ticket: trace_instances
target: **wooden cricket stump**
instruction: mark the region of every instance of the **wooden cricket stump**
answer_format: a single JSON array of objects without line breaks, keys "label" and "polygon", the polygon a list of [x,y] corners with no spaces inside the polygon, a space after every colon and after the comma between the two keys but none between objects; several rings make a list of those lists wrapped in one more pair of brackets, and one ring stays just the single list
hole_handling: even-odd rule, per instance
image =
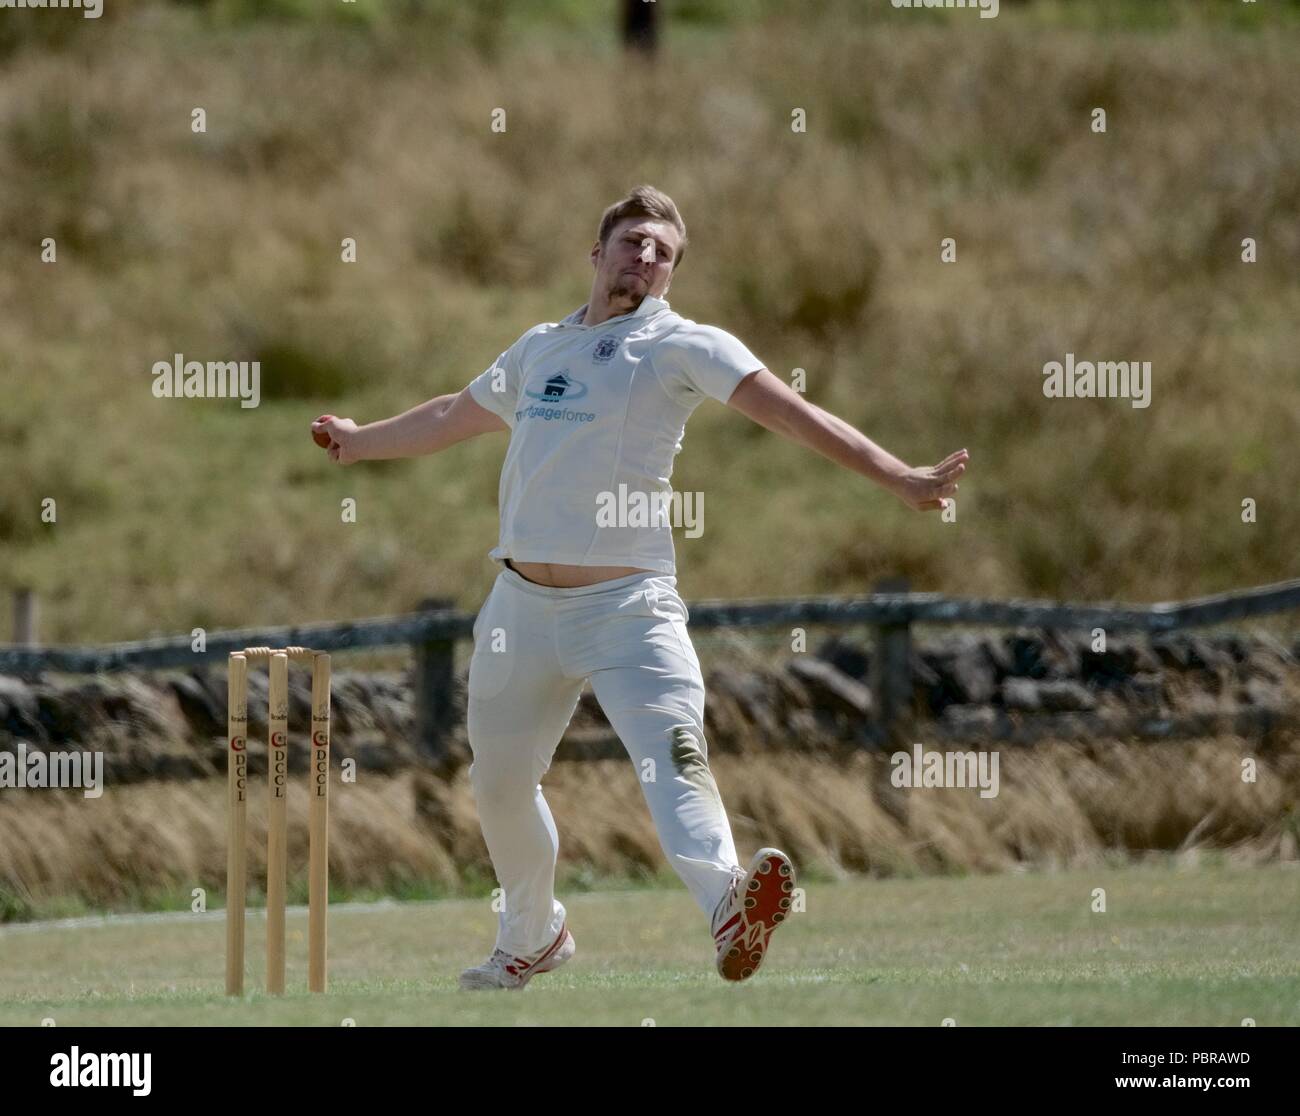
[{"label": "wooden cricket stump", "polygon": [[268,822],[266,896],[267,942],[267,992],[276,995],[285,993],[285,928],[287,877],[288,703],[288,668],[291,660],[312,666],[311,732],[309,776],[309,878],[308,986],[313,993],[327,990],[328,819],[330,707],[330,654],[299,647],[253,647],[230,654],[228,668],[228,835],[226,922],[226,992],[231,995],[243,994],[245,955],[247,752],[247,678],[249,665],[267,662],[269,681],[268,724]]}]

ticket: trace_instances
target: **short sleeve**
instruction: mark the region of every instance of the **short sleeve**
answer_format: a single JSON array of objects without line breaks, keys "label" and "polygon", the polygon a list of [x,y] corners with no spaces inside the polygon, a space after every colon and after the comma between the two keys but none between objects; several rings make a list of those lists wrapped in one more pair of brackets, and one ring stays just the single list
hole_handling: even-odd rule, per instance
[{"label": "short sleeve", "polygon": [[765,366],[739,339],[721,328],[687,321],[665,339],[663,357],[657,359],[674,395],[680,392],[693,397],[708,396],[725,404],[742,380],[751,373],[759,370]]},{"label": "short sleeve", "polygon": [[467,386],[468,393],[479,405],[495,414],[513,428],[522,378],[522,367],[521,356],[524,343],[532,331],[522,336]]}]

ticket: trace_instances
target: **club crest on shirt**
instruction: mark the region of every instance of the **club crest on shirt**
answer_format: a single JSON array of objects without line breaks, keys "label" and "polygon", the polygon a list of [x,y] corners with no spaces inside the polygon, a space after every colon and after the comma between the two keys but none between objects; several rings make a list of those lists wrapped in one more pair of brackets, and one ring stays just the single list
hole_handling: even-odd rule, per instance
[{"label": "club crest on shirt", "polygon": [[593,363],[604,364],[612,360],[619,347],[619,339],[614,337],[607,337],[600,340],[593,349],[592,356]]},{"label": "club crest on shirt", "polygon": [[528,397],[545,402],[572,401],[579,399],[586,395],[588,390],[587,386],[571,376],[568,369],[564,369],[546,379],[541,392],[526,388],[525,393]]}]

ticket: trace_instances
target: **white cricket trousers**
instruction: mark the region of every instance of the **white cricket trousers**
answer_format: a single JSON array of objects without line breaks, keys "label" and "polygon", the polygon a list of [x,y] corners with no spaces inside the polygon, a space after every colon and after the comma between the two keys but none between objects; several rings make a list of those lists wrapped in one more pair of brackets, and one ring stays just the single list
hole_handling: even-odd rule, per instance
[{"label": "white cricket trousers", "polygon": [[737,859],[729,823],[708,764],[704,727],[704,688],[699,663],[686,629],[688,613],[673,576],[642,573],[578,588],[551,588],[530,582],[511,569],[501,571],[476,620],[467,690],[468,737],[473,755],[470,775],[483,833],[504,899],[495,947],[523,957],[551,945],[565,922],[565,910],[553,893],[559,837],[540,784],[587,681],[633,762],[665,855],[705,914],[710,916],[732,880]]}]

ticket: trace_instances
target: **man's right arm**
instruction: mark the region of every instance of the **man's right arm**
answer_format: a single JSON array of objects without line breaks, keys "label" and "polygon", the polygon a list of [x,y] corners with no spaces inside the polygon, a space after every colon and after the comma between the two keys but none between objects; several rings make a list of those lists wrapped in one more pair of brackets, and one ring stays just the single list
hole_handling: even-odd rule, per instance
[{"label": "man's right arm", "polygon": [[361,426],[350,420],[328,416],[313,422],[313,431],[324,431],[330,438],[329,456],[344,465],[363,460],[382,460],[433,454],[465,440],[486,433],[511,429],[506,422],[476,402],[467,389],[431,399],[401,414]]}]

